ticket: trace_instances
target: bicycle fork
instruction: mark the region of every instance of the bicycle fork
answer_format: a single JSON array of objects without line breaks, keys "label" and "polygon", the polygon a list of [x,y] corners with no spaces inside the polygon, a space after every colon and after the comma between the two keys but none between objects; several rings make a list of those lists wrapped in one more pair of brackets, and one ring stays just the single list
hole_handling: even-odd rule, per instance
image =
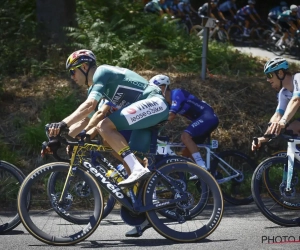
[{"label": "bicycle fork", "polygon": [[[296,153],[299,154],[299,152],[296,147],[296,144],[292,141],[291,143],[290,141],[286,144],[288,144],[287,150],[288,164],[286,175],[286,186],[285,190],[286,192],[290,192],[292,191],[291,184],[292,179],[293,175],[294,163],[295,155]],[[286,169],[286,167],[284,170],[285,173]]]}]

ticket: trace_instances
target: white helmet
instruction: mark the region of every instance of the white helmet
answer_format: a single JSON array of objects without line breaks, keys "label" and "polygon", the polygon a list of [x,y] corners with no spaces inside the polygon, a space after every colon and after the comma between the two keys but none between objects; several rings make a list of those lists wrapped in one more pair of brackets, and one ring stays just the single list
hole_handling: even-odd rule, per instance
[{"label": "white helmet", "polygon": [[168,76],[160,74],[161,75],[157,75],[153,77],[149,80],[149,84],[150,83],[154,84],[158,86],[165,85],[167,86],[170,85],[170,80]]},{"label": "white helmet", "polygon": [[294,12],[298,10],[298,9],[297,5],[291,5],[290,8],[291,11],[295,11]]},{"label": "white helmet", "polygon": [[289,67],[289,65],[285,58],[279,57],[275,57],[266,62],[266,63],[264,67],[264,72],[265,74],[273,72],[281,69],[282,70],[287,70]]}]

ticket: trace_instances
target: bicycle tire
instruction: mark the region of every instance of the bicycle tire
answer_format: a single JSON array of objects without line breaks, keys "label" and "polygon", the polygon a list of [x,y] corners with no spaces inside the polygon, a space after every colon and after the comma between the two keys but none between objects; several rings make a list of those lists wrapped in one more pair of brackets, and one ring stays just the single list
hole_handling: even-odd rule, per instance
[{"label": "bicycle tire", "polygon": [[[189,180],[185,175],[180,173],[181,172],[176,172],[175,174],[179,175],[181,184],[184,185],[194,185],[198,192],[201,197],[196,207],[191,211],[190,212],[190,217],[194,217],[201,213],[202,211],[205,207],[208,201],[209,197],[209,191],[207,187],[204,182],[201,182],[201,180]],[[171,162],[194,162],[190,159],[185,157],[179,156],[166,156],[168,157],[163,157],[161,160],[156,163],[156,167],[158,168]],[[165,208],[165,209],[158,210],[160,214],[165,217],[172,220],[176,220],[177,219],[176,212],[174,208]],[[156,196],[161,196],[168,190],[162,190],[159,186],[156,186]]]},{"label": "bicycle tire", "polygon": [[[177,213],[178,217],[177,221],[169,220],[164,217],[160,216],[159,209],[159,203],[156,210],[147,211],[146,215],[149,222],[158,233],[167,238],[179,242],[195,242],[203,239],[210,235],[218,226],[221,220],[223,213],[223,200],[221,191],[216,181],[209,172],[195,164],[190,162],[177,162],[167,164],[158,169],[163,174],[167,176],[175,172],[184,172],[190,175],[196,174],[200,180],[206,184],[210,191],[210,202],[205,207],[207,210],[201,213],[201,216],[191,217],[187,213],[189,208],[192,208],[194,203],[194,199],[198,197],[196,192],[193,196],[193,190],[187,187],[186,191],[188,195],[188,199],[177,203],[178,208]],[[154,202],[152,197],[156,186],[162,180],[161,175],[154,173],[149,179],[145,185],[143,196],[143,201],[145,205],[152,205]],[[172,192],[168,199],[173,199],[180,194],[173,195]]]},{"label": "bicycle tire", "polygon": [[213,38],[217,41],[220,42],[225,43],[229,42],[229,36],[227,32],[224,28],[218,28],[220,29],[216,31]]},{"label": "bicycle tire", "polygon": [[[65,176],[61,176],[60,172],[55,172],[50,175],[50,176],[48,180],[47,188],[48,196],[51,197],[51,195],[55,194],[55,188],[58,178],[64,177]],[[105,203],[104,204],[102,215],[102,219],[103,219],[108,216],[112,210],[113,210],[116,203],[116,200],[110,193]],[[82,182],[76,182],[78,183],[74,183],[75,194],[83,196],[84,195],[90,195],[88,186],[83,187],[84,183]],[[71,222],[76,222],[76,224],[82,224],[80,225],[86,224],[89,222],[89,218],[79,218],[75,216],[70,215],[66,216],[58,211],[55,212],[57,212],[63,217]],[[82,171],[79,167],[76,171]],[[102,189],[102,193],[103,195],[103,191]]]},{"label": "bicycle tire", "polygon": [[200,25],[193,25],[190,31],[190,35],[195,35],[199,37],[201,39],[203,39],[203,27]]},{"label": "bicycle tire", "polygon": [[[8,162],[0,160],[0,202],[1,206],[0,221],[0,234],[4,234],[12,230],[16,227],[21,223],[17,210],[17,197],[19,189],[21,184],[25,178],[25,176],[22,171],[12,164]],[[30,196],[26,200],[27,207],[29,206]]]},{"label": "bicycle tire", "polygon": [[294,197],[288,197],[282,194],[282,179],[283,169],[287,163],[287,157],[281,156],[274,156],[265,160],[258,165],[253,175],[251,186],[253,197],[256,204],[259,209],[266,218],[278,225],[287,227],[300,226],[300,217],[299,213],[300,207],[300,195],[297,194],[297,190],[299,192],[300,163],[296,162],[294,165],[294,179],[296,176],[297,181],[294,180],[296,193]]},{"label": "bicycle tire", "polygon": [[[103,199],[100,187],[94,177],[85,171],[79,171],[74,173],[74,178],[83,179],[88,184],[94,198],[87,201],[77,196],[72,201],[70,193],[71,189],[66,197],[61,203],[54,198],[49,200],[47,189],[47,182],[51,173],[56,172],[62,172],[67,174],[70,168],[68,163],[60,162],[56,162],[43,165],[30,173],[23,182],[20,188],[18,198],[18,210],[21,221],[29,233],[37,239],[49,245],[57,245],[61,246],[74,245],[90,236],[100,224],[103,208]],[[74,212],[82,213],[84,217],[90,216],[89,223],[83,226],[76,224],[76,221],[72,223],[59,215],[55,210],[66,210],[65,217],[71,212],[67,210],[68,206],[71,201],[74,203],[70,207]],[[31,195],[31,205],[29,210],[24,204],[29,192]],[[64,189],[65,181],[61,183],[61,189]],[[56,205],[54,206],[55,201]]]},{"label": "bicycle tire", "polygon": [[[223,151],[217,154],[221,158],[237,171],[241,173],[241,176],[230,180],[221,184],[220,185],[223,195],[224,199],[228,202],[234,205],[245,205],[250,204],[253,200],[251,189],[251,182],[252,176],[255,170],[256,165],[254,161],[250,157],[243,153],[235,150],[230,150],[226,151]],[[223,178],[227,176],[226,172],[221,168],[219,164],[223,164],[218,158],[214,158],[211,163],[211,171],[217,180]]]}]

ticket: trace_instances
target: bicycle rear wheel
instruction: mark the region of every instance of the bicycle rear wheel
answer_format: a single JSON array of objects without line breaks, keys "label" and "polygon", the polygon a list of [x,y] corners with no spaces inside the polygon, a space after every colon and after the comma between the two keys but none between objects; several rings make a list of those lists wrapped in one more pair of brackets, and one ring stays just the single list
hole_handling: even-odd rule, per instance
[{"label": "bicycle rear wheel", "polygon": [[[171,178],[177,181],[179,185],[184,186],[193,186],[194,191],[198,193],[199,198],[197,206],[189,213],[191,217],[198,215],[206,205],[208,201],[209,195],[209,191],[205,183],[201,182],[201,180],[189,180],[189,176],[188,176],[183,172],[175,172],[170,175]],[[156,159],[156,169],[171,162],[187,162],[185,161],[192,162],[191,159],[180,156],[167,156],[160,159],[158,156]],[[169,191],[162,183],[158,183],[155,189],[155,195],[157,200],[162,200]],[[159,210],[159,213],[169,219],[177,220],[176,208],[167,208]]]},{"label": "bicycle rear wheel", "polygon": [[300,167],[299,162],[295,162],[294,167],[294,171],[292,181],[292,188],[293,192],[292,195],[286,195],[284,191],[285,185],[283,181],[283,171],[288,163],[287,157],[280,156],[276,156],[267,159],[258,165],[253,175],[252,182],[252,192],[254,200],[263,215],[271,221],[282,226],[300,226],[300,185],[299,181],[300,173]]},{"label": "bicycle rear wheel", "polygon": [[[60,202],[57,195],[52,195],[49,199],[47,184],[49,176],[53,173],[59,172],[59,174],[66,176],[70,168],[68,163],[56,162],[41,166],[30,173],[24,181],[20,188],[18,199],[18,210],[21,221],[30,234],[42,242],[52,245],[73,245],[89,237],[96,229],[100,222],[103,209],[103,200],[101,190],[96,181],[88,172],[82,171],[77,171],[73,173],[73,177],[74,183],[85,181],[90,189],[90,195],[86,197],[74,194],[74,190],[68,188],[66,197]],[[61,194],[65,185],[65,180],[60,179],[59,184],[57,180],[55,187],[55,194]],[[84,225],[79,225],[76,220],[72,221],[71,218],[76,215],[76,218],[89,218],[89,222]],[[25,206],[25,200],[30,192],[32,198],[30,209]],[[65,218],[69,216],[68,220]]]},{"label": "bicycle rear wheel", "polygon": [[[211,195],[207,204],[205,205],[204,210],[201,206],[201,213],[193,217],[192,214],[194,209],[196,212],[201,196],[192,184],[185,186],[179,183],[180,189],[183,189],[185,194],[187,195],[187,199],[176,203],[176,207],[174,211],[176,215],[176,220],[168,219],[160,214],[159,204],[166,204],[169,200],[181,198],[181,192],[173,194],[174,186],[170,187],[165,181],[159,173],[155,173],[150,177],[145,186],[143,197],[143,201],[146,206],[149,205],[156,204],[158,210],[153,210],[146,212],[147,218],[150,223],[159,234],[169,239],[180,242],[194,242],[205,238],[211,234],[218,226],[221,220],[223,212],[223,198],[219,186],[213,177],[205,170],[193,163],[187,162],[176,162],[167,164],[159,168],[159,172],[166,176],[170,176],[174,179],[178,173],[184,173],[184,175],[189,177],[195,174],[201,182],[205,183],[209,190]],[[165,193],[164,196],[157,199],[153,199],[153,194],[158,184],[165,185],[165,188],[169,190],[169,193]]]},{"label": "bicycle rear wheel", "polygon": [[[251,158],[244,154],[238,151],[233,150],[218,152],[218,156],[227,163],[238,172],[240,173],[240,176],[234,178],[227,181],[225,179],[231,175],[235,175],[233,171],[221,161],[215,157],[211,163],[211,171],[212,173],[220,184],[224,199],[228,202],[235,205],[245,205],[251,203],[253,200],[251,189],[251,182],[252,176],[255,170],[256,164]],[[221,182],[223,179],[223,183]]]},{"label": "bicycle rear wheel", "polygon": [[[19,225],[21,221],[18,215],[17,208],[17,197],[19,189],[21,184],[25,178],[25,175],[15,166],[5,161],[0,161],[0,205],[1,203],[0,210],[0,234],[6,233],[10,231]],[[30,197],[29,195],[25,203],[28,208]]]},{"label": "bicycle rear wheel", "polygon": [[[55,197],[59,198],[60,194],[60,186],[66,178],[66,172],[53,172],[50,176],[48,180],[48,184],[47,190],[49,197]],[[71,186],[72,191],[73,195],[78,196],[87,200],[93,198],[91,193],[91,189],[83,179],[77,179],[76,181],[72,181]],[[115,205],[116,201],[114,197],[106,192],[102,191],[104,198],[104,206],[102,216],[103,220],[113,209]],[[88,217],[84,218],[85,217],[78,217],[78,214],[73,214],[75,215],[69,213],[68,216],[64,216],[64,213],[57,211],[60,215],[71,222],[76,222],[76,224],[86,224],[90,221]],[[75,171],[82,171],[80,168]]]}]

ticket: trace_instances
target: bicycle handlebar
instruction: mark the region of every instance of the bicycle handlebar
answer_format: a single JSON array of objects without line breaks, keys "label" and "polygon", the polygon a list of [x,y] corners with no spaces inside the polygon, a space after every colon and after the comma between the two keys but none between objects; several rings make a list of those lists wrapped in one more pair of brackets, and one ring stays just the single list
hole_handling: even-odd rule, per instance
[{"label": "bicycle handlebar", "polygon": [[42,155],[43,155],[50,152],[52,153],[54,158],[57,160],[64,162],[68,162],[70,161],[60,157],[57,153],[62,144],[66,146],[71,146],[83,145],[86,143],[96,144],[99,145],[99,141],[97,140],[90,140],[90,135],[87,134],[79,139],[73,138],[67,134],[70,132],[68,128],[59,131],[61,132],[55,137],[50,137],[48,133],[50,124],[46,124],[45,126],[45,130],[47,138],[48,138],[48,142],[44,141],[42,144]]}]

